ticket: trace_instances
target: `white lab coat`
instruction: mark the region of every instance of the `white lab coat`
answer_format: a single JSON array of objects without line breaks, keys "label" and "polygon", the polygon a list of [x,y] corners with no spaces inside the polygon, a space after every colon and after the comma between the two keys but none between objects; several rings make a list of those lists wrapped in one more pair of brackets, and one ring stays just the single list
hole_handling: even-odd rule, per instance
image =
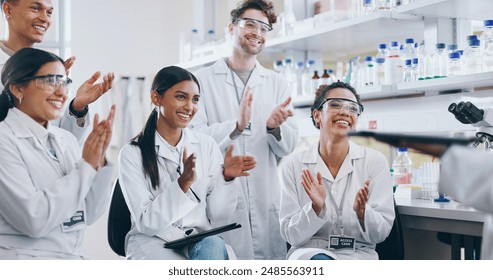
[{"label": "white lab coat", "polygon": [[[335,179],[318,153],[318,144],[309,149],[289,156],[283,160],[282,169],[283,188],[280,213],[281,235],[292,246],[288,254],[288,259],[309,259],[316,254],[323,253],[338,259],[378,259],[378,255],[374,249],[376,244],[385,240],[391,230],[395,214],[394,210],[392,186],[388,163],[382,154],[371,149],[362,147],[350,141],[349,151]],[[318,217],[312,208],[312,203],[301,183],[301,175],[302,169],[309,169],[315,176],[319,171],[328,186],[324,209]],[[344,189],[347,188],[343,203],[343,221],[345,234],[356,238],[356,248],[354,253],[350,250],[328,251],[328,240],[329,234],[340,234],[340,230],[333,231],[337,215],[329,196],[329,190],[340,207]],[[363,187],[365,179],[372,179],[369,188],[369,199],[366,205],[364,222],[365,230],[361,227],[353,207],[357,192]]]},{"label": "white lab coat", "polygon": [[[66,107],[62,116],[58,119],[50,122],[53,126],[56,126],[64,129],[72,133],[76,137],[80,144],[82,144],[86,133],[90,125],[89,112],[82,118],[78,120],[76,116],[70,115],[68,107],[69,102],[66,102]],[[0,48],[0,70],[3,69],[6,62],[10,57],[10,55],[4,52],[4,50]],[[0,94],[4,87],[2,83],[0,83]],[[79,127],[78,121],[81,125]]]},{"label": "white lab coat", "polygon": [[[5,120],[0,123],[0,153],[2,160],[0,168],[0,259],[47,258],[79,259],[85,257],[81,247],[85,228],[96,221],[106,211],[110,196],[112,167],[106,166],[96,171],[85,161],[81,157],[81,148],[72,134],[62,129],[50,125],[45,129],[20,110],[13,108],[9,112]],[[51,133],[58,147],[57,158],[52,155],[45,143]],[[71,227],[65,224],[69,218],[73,218]]]},{"label": "white lab coat", "polygon": [[[244,155],[251,155],[256,158],[257,166],[249,172],[251,176],[239,178],[243,189],[238,190],[239,200],[233,216],[229,221],[243,224],[241,229],[223,234],[223,238],[232,246],[239,259],[281,259],[285,257],[286,245],[280,235],[279,218],[280,185],[277,170],[277,157],[284,157],[294,150],[298,137],[298,133],[294,120],[290,118],[281,125],[281,140],[277,141],[275,137],[266,131],[266,122],[273,109],[287,99],[290,94],[285,80],[281,75],[265,68],[257,62],[248,83],[253,93],[252,112],[251,120],[252,126],[250,135],[243,134],[233,141],[228,137],[235,128],[239,109],[239,103],[233,85],[232,75],[224,59],[220,59],[213,65],[197,71],[196,75],[200,82],[201,94],[199,109],[190,126],[195,130],[210,135],[215,139],[223,153],[232,142],[235,146],[234,153]],[[242,93],[244,86],[241,80],[235,75],[238,92]]]},{"label": "white lab coat", "polygon": [[486,213],[484,221],[482,242],[481,255],[481,259],[486,259],[493,260],[493,163],[493,155],[463,147],[457,147],[453,146],[447,150],[441,159],[442,165],[439,186],[440,193],[445,193],[453,197],[463,203]]},{"label": "white lab coat", "polygon": [[[236,179],[230,182],[225,182],[222,173],[222,167],[223,159],[217,145],[211,137],[193,132],[185,128],[182,135],[188,156],[195,152],[196,157],[196,180],[191,187],[202,202],[198,203],[191,191],[184,194],[176,180],[170,181],[177,176],[175,163],[164,163],[171,161],[174,157],[170,150],[161,143],[156,132],[156,147],[160,179],[161,184],[156,191],[152,188],[150,179],[143,172],[142,159],[140,149],[136,146],[128,144],[123,147],[119,156],[120,167],[119,180],[123,193],[131,214],[132,226],[126,238],[126,253],[128,259],[187,259],[186,253],[163,248],[165,241],[171,241],[185,236],[184,232],[189,229],[194,229],[197,233],[211,228],[210,220],[222,225],[226,224],[228,216],[234,211],[237,200],[237,190],[239,186]],[[174,166],[173,170],[168,170],[168,166]]]}]

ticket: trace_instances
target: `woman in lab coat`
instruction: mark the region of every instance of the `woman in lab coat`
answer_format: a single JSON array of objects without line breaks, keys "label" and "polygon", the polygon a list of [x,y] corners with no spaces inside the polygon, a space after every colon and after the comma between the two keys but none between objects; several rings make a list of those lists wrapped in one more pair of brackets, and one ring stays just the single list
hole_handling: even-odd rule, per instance
[{"label": "woman in lab coat", "polygon": [[120,164],[119,178],[123,193],[131,214],[132,224],[131,229],[126,238],[126,254],[129,259],[228,259],[224,241],[218,236],[209,237],[197,243],[186,246],[178,250],[163,248],[163,243],[184,237],[192,232],[200,232],[211,228],[211,221],[220,222],[228,217],[236,207],[238,182],[235,177],[248,176],[248,171],[255,167],[255,159],[250,156],[232,156],[233,145],[229,147],[224,159],[216,143],[211,137],[190,131],[186,127],[197,112],[200,93],[197,78],[182,68],[172,66],[161,69],[154,79],[151,90],[151,101],[157,107],[151,114],[142,132],[121,150],[119,158]]},{"label": "woman in lab coat", "polygon": [[38,49],[26,48],[14,54],[6,63],[0,78],[5,87],[0,97],[0,152],[2,159],[0,166],[0,259],[85,259],[84,253],[81,247],[85,229],[99,218],[107,208],[111,189],[111,180],[112,168],[106,164],[105,153],[111,138],[114,106],[107,120],[99,122],[97,114],[94,119],[94,127],[84,144],[82,151],[76,139],[70,132],[50,125],[50,121],[58,118],[68,97],[67,93],[71,80],[66,76],[63,61],[56,55]]},{"label": "woman in lab coat", "polygon": [[379,259],[375,249],[376,244],[385,240],[392,228],[394,213],[392,187],[388,164],[384,156],[378,152],[358,145],[348,139],[346,132],[355,128],[360,114],[363,110],[359,96],[352,87],[342,82],[319,86],[315,101],[312,107],[312,118],[315,126],[320,129],[320,140],[318,144],[305,151],[288,156],[282,164],[282,172],[283,186],[280,211],[281,235],[291,246],[288,255],[288,259]]}]

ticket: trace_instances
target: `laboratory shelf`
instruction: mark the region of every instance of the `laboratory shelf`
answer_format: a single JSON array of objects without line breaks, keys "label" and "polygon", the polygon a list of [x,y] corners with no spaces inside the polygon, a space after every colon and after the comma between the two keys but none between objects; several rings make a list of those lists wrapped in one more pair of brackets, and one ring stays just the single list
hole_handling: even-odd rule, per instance
[{"label": "laboratory shelf", "polygon": [[419,0],[412,3],[398,7],[395,11],[396,14],[404,14],[429,17],[446,18],[474,19],[476,20],[493,19],[493,6],[491,0]]},{"label": "laboratory shelf", "polygon": [[[410,15],[397,15],[389,11],[379,11],[363,16],[334,23],[323,25],[303,32],[282,37],[273,38],[268,40],[265,52],[278,52],[288,50],[294,50],[309,51],[327,53],[335,60],[340,56],[356,55],[374,51],[378,45],[383,42],[396,41],[402,41],[406,38],[414,38],[419,41],[423,39],[424,22],[422,21],[422,17],[418,17]],[[369,32],[373,33],[368,37]],[[381,32],[371,32],[380,30]],[[406,29],[406,33],[401,31]]]},{"label": "laboratory shelf", "polygon": [[377,86],[371,86],[359,88],[358,87],[357,91],[363,101],[364,100],[375,99],[380,98],[395,97],[394,88],[392,85],[379,85]]},{"label": "laboratory shelf", "polygon": [[442,92],[455,90],[460,91],[470,91],[479,88],[489,87],[493,86],[493,72],[485,72],[483,73],[473,74],[442,78],[403,83],[397,84],[396,89],[397,95],[403,95],[427,92]]},{"label": "laboratory shelf", "polygon": [[[383,42],[394,41],[402,41],[406,38],[414,38],[418,41],[423,39],[424,22],[422,21],[422,17],[417,17],[412,15],[398,14],[388,11],[380,11],[363,16],[325,25],[287,36],[271,38],[267,40],[266,47],[261,55],[269,55],[287,50],[314,51],[325,53],[330,53],[334,60],[342,56],[355,55],[374,51],[378,45]],[[177,66],[188,69],[193,69],[211,64],[226,54],[222,53],[214,53],[216,54],[201,57],[190,61],[178,63]],[[372,36],[368,36],[368,32],[375,31],[380,30],[383,32],[373,32]],[[401,31],[406,29],[406,33]]]}]

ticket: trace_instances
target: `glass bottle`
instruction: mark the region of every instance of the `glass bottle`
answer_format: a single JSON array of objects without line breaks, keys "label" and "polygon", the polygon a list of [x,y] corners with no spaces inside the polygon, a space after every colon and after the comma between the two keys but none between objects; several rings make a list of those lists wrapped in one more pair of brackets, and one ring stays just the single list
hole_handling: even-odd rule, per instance
[{"label": "glass bottle", "polygon": [[483,71],[493,71],[493,20],[485,20],[484,23],[484,30],[481,36],[481,40],[483,43],[483,48],[482,46],[483,54]]},{"label": "glass bottle", "polygon": [[412,162],[409,157],[407,148],[397,148],[397,156],[394,160],[392,165],[394,181],[394,185],[403,184],[411,184],[412,180]]},{"label": "glass bottle", "polygon": [[448,56],[445,49],[446,45],[443,43],[437,43],[435,46],[435,52],[433,55],[433,63],[434,69],[433,74],[433,78],[439,78],[446,77],[447,73],[447,68]]}]

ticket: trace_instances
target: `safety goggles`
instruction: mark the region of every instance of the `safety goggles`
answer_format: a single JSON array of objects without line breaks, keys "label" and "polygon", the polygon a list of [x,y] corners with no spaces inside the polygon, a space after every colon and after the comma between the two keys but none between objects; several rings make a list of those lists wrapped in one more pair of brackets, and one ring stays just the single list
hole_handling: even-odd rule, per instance
[{"label": "safety goggles", "polygon": [[318,110],[322,110],[339,113],[344,109],[346,109],[348,113],[352,115],[359,116],[363,111],[364,107],[360,104],[351,100],[343,98],[326,98],[321,104],[318,108]]},{"label": "safety goggles", "polygon": [[30,77],[23,80],[25,82],[32,80],[35,80],[36,86],[41,89],[46,90],[55,91],[61,88],[67,92],[72,82],[72,80],[68,77],[64,75],[47,74],[49,75],[36,76]]},{"label": "safety goggles", "polygon": [[273,28],[271,25],[259,20],[248,18],[240,18],[236,20],[236,21],[240,27],[244,29],[252,32],[257,30],[260,29],[261,33],[265,34],[272,30]]}]

